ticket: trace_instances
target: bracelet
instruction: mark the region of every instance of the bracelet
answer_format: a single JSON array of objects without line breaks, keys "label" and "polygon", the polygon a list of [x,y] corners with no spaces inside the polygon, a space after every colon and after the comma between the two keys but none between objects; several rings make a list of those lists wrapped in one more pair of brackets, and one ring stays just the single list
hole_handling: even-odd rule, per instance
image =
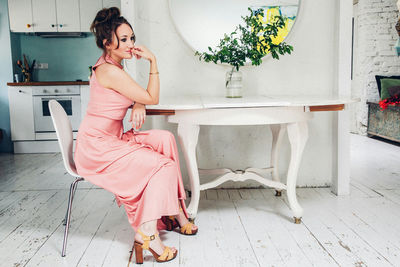
[{"label": "bracelet", "polygon": [[159,72],[155,72],[153,73],[151,72],[149,73],[150,75],[155,74],[159,74]]}]

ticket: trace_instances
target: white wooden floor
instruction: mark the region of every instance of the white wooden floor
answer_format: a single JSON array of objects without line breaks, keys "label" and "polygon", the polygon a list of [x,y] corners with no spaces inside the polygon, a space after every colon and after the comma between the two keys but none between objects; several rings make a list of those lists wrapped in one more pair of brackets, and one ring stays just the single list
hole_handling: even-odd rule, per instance
[{"label": "white wooden floor", "polygon": [[[294,225],[285,197],[275,197],[272,189],[210,190],[202,193],[196,224],[200,227],[198,236],[190,237],[164,231],[160,234],[166,245],[174,245],[179,249],[178,259],[161,266],[400,266],[400,147],[357,135],[352,135],[352,173],[351,196],[335,197],[328,188],[298,188],[298,198],[305,211],[302,224]],[[69,185],[73,179],[64,171],[60,154],[22,154],[18,155],[0,154],[0,266],[127,266],[134,233],[127,221],[123,208],[118,208],[111,194],[82,182],[76,194],[66,258],[60,256],[63,234],[62,220],[65,214]],[[146,254],[144,266],[159,266],[150,255]]]}]

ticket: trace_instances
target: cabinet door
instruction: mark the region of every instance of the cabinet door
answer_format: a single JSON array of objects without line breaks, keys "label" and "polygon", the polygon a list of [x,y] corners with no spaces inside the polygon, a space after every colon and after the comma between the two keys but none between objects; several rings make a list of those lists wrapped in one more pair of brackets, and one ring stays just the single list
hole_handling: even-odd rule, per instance
[{"label": "cabinet door", "polygon": [[[56,3],[58,32],[79,32],[80,30],[80,19],[79,4],[79,0],[71,0],[67,1],[63,0],[56,0]],[[87,2],[85,1],[80,1],[83,2]]]},{"label": "cabinet door", "polygon": [[31,0],[8,0],[9,19],[10,25],[10,30],[13,32],[33,32],[32,11],[32,7]]},{"label": "cabinet door", "polygon": [[8,87],[9,99],[10,118],[11,130],[11,137],[12,141],[29,140],[35,140],[34,123],[33,111],[32,92],[32,87],[23,86],[19,87],[12,86]]},{"label": "cabinet door", "polygon": [[117,8],[121,9],[121,0],[103,0],[103,6],[104,8],[115,7],[119,7]]},{"label": "cabinet door", "polygon": [[34,27],[34,32],[57,32],[57,24],[56,9],[56,5],[55,0],[33,0],[32,7],[32,12]]},{"label": "cabinet door", "polygon": [[81,0],[79,4],[80,6],[80,31],[83,32],[90,32],[90,27],[98,11],[102,9],[102,0],[87,0],[83,1]]}]

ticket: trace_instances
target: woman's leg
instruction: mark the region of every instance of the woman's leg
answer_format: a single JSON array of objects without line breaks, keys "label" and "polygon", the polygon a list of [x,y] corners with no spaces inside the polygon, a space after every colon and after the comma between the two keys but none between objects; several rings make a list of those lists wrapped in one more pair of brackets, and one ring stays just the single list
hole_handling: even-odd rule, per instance
[{"label": "woman's leg", "polygon": [[[176,216],[178,221],[181,226],[185,225],[189,222],[187,218],[186,207],[184,202],[185,196],[181,174],[179,162],[179,156],[177,147],[174,135],[170,132],[165,130],[160,130],[156,129],[144,132],[147,133],[142,135],[139,134],[136,138],[137,141],[144,144],[149,145],[156,151],[162,154],[166,157],[172,160],[176,163],[177,170],[178,188],[178,193],[181,197],[180,198],[179,204],[181,208],[179,212]],[[193,225],[192,230],[196,230],[197,226]]]},{"label": "woman's leg", "polygon": [[[142,233],[148,236],[154,235],[154,234],[158,232],[157,229],[157,220],[151,220],[153,221],[146,222],[142,224],[139,228]],[[165,247],[161,240],[159,236],[157,236],[154,240],[150,241],[150,248],[155,251],[158,255],[162,255],[165,249]],[[142,243],[144,242],[141,235],[140,235],[137,230],[135,236],[135,241]],[[173,254],[176,250],[176,248],[175,247],[171,247]]]},{"label": "woman's leg", "polygon": [[169,159],[161,155],[160,160],[160,166],[154,169],[150,179],[148,181],[142,193],[131,200],[125,199],[123,201],[129,221],[135,230],[143,223],[161,218],[161,216],[167,216],[177,214],[179,213],[179,208],[177,194],[176,163]]},{"label": "woman's leg", "polygon": [[174,135],[170,132],[165,130],[154,129],[147,131],[143,132],[143,134],[139,134],[135,135],[135,140],[139,143],[151,146],[153,149],[155,151],[170,159],[176,163],[177,170],[178,190],[178,197],[180,201],[181,199],[181,204],[185,214],[186,214],[186,207],[183,200],[187,198],[186,197],[183,185],[180,167],[179,159],[179,155]]},{"label": "woman's leg", "polygon": [[[177,194],[177,185],[176,172],[177,168],[175,162],[163,156],[160,160],[161,160],[162,167],[154,174],[148,183],[144,191],[134,217],[130,218],[130,221],[133,220],[132,224],[136,226],[140,224],[138,228],[144,234],[148,236],[154,235],[157,231],[157,220],[162,216],[177,214],[179,209]],[[150,248],[160,255],[164,252],[165,247],[160,238],[158,236],[150,242]],[[136,229],[135,240],[141,243],[144,243],[141,234]],[[171,248],[173,253],[177,250],[175,248]],[[127,211],[128,216],[129,218],[131,213]]]}]

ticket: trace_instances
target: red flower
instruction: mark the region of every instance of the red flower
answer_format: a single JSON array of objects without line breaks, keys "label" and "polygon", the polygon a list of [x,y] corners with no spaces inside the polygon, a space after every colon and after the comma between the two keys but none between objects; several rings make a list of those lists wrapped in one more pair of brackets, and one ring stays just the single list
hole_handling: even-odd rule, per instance
[{"label": "red flower", "polygon": [[379,101],[379,105],[381,109],[381,110],[385,110],[389,105],[397,106],[398,104],[400,107],[400,94],[398,94],[394,96],[383,100]]}]

